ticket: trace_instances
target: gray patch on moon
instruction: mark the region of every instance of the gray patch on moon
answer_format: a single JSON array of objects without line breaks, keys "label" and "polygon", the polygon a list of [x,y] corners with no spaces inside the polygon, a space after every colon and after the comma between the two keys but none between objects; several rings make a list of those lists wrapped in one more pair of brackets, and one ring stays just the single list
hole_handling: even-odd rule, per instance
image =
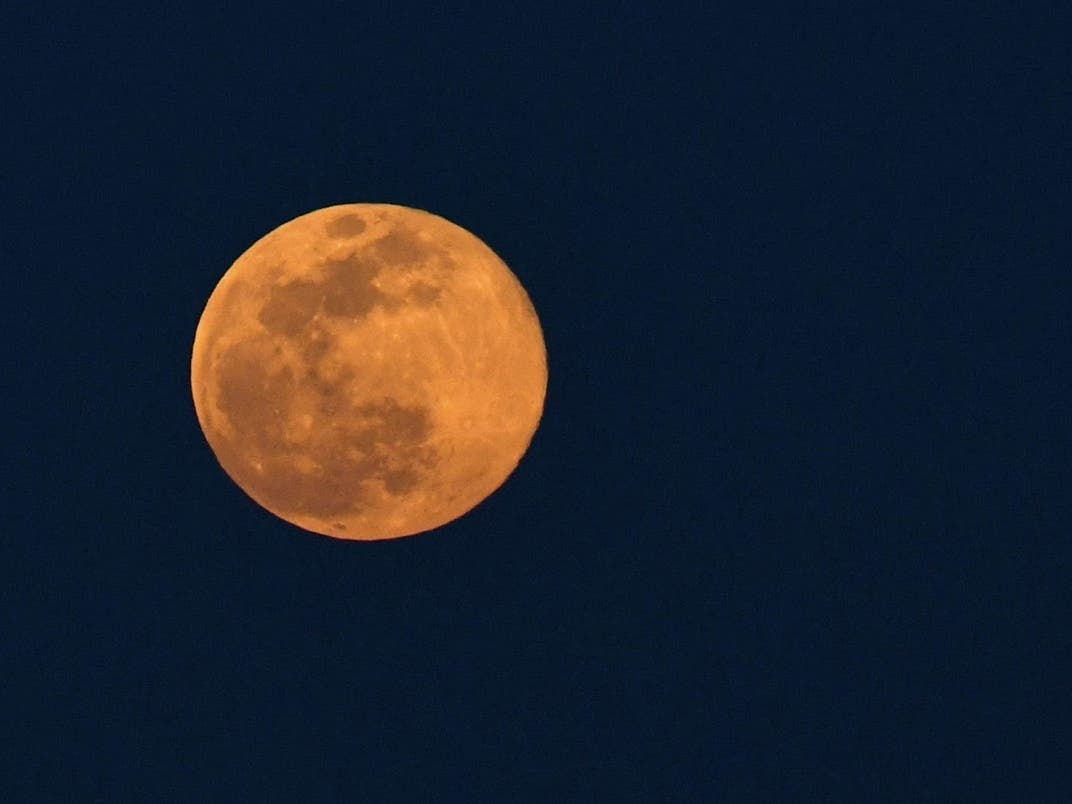
[{"label": "gray patch on moon", "polygon": [[419,483],[419,477],[417,473],[411,470],[393,470],[385,474],[384,478],[385,486],[388,492],[395,496],[403,495],[414,489]]},{"label": "gray patch on moon", "polygon": [[297,344],[304,359],[307,364],[315,364],[319,362],[332,350],[335,340],[329,332],[322,326],[312,323],[303,337]]},{"label": "gray patch on moon", "polygon": [[400,227],[373,243],[371,247],[376,256],[385,263],[390,264],[421,262],[435,253],[435,249],[425,243],[412,231]]},{"label": "gray patch on moon", "polygon": [[373,477],[383,481],[388,492],[397,496],[413,490],[419,483],[419,470],[430,468],[438,462],[437,453],[427,443],[432,431],[430,414],[426,408],[402,406],[395,399],[388,397],[379,402],[362,405],[357,408],[358,415],[367,423],[367,427],[355,434],[355,442],[370,460],[369,468],[374,468]]},{"label": "gray patch on moon", "polygon": [[261,341],[238,342],[223,354],[218,364],[219,407],[228,418],[236,432],[259,441],[280,437],[279,410],[287,408],[294,394],[296,380],[288,367],[272,372],[266,367],[265,346]]},{"label": "gray patch on moon", "polygon": [[264,356],[269,347],[264,340],[238,343],[222,357],[218,367],[219,405],[231,421],[237,436],[220,444],[218,455],[224,468],[253,497],[271,509],[322,519],[358,513],[370,502],[368,481],[379,481],[389,494],[402,496],[420,485],[422,473],[439,463],[435,448],[428,443],[432,428],[430,412],[424,407],[404,405],[390,397],[357,405],[340,392],[347,377],[328,384],[314,375],[303,379],[318,391],[317,422],[308,440],[297,446],[288,442],[286,432],[299,386],[289,368],[274,370]]},{"label": "gray patch on moon", "polygon": [[429,306],[439,299],[442,293],[442,288],[423,282],[418,282],[409,290],[409,299],[415,303],[422,306]]},{"label": "gray patch on moon", "polygon": [[304,381],[317,392],[318,398],[316,405],[316,411],[323,421],[330,421],[339,416],[352,412],[353,406],[347,399],[345,394],[339,392],[354,378],[354,373],[348,370],[343,372],[338,378],[330,380],[323,378],[319,365],[315,365],[308,370]]},{"label": "gray patch on moon", "polygon": [[319,309],[323,295],[322,286],[302,279],[285,285],[278,285],[271,288],[268,299],[258,314],[258,320],[270,331],[292,337],[302,331]]},{"label": "gray patch on moon", "polygon": [[327,314],[348,318],[365,317],[375,306],[396,307],[398,302],[380,291],[372,282],[380,271],[380,265],[376,262],[355,254],[345,258],[326,261],[324,264],[328,271],[328,276],[320,285],[324,293],[323,308]]},{"label": "gray patch on moon", "polygon": [[[355,402],[345,391],[355,375],[352,370],[327,372],[324,362],[338,346],[324,316],[352,319],[365,317],[377,306],[393,311],[405,303],[429,305],[439,299],[442,289],[433,283],[418,280],[400,299],[384,293],[374,283],[385,264],[419,261],[434,252],[411,231],[398,231],[380,239],[369,254],[357,253],[323,262],[318,280],[302,279],[272,286],[257,317],[268,333],[234,345],[217,360],[219,406],[234,426],[234,438],[225,438],[217,453],[226,471],[256,500],[271,510],[329,521],[383,506],[379,495],[403,496],[420,486],[424,474],[441,460],[430,440],[432,416],[426,407],[404,404],[388,396],[375,401]],[[313,427],[297,445],[292,437],[299,396],[314,390]],[[281,341],[296,345],[305,366],[300,377],[281,362]]]},{"label": "gray patch on moon", "polygon": [[290,338],[298,335],[309,326],[318,312],[351,319],[365,316],[378,305],[393,310],[401,304],[398,300],[380,291],[373,282],[381,269],[380,263],[357,254],[353,254],[344,258],[328,260],[322,263],[327,275],[317,283],[305,279],[271,287],[267,300],[258,314],[258,321],[271,332]]},{"label": "gray patch on moon", "polygon": [[399,404],[394,398],[386,397],[382,401],[361,405],[356,410],[363,416],[370,417],[381,425],[381,429],[391,445],[402,446],[406,444],[423,442],[430,434],[431,430],[429,411],[420,407],[409,407]]},{"label": "gray patch on moon", "polygon": [[366,223],[359,215],[352,213],[347,213],[326,223],[325,230],[329,237],[337,239],[343,239],[355,236],[365,231],[366,227]]}]

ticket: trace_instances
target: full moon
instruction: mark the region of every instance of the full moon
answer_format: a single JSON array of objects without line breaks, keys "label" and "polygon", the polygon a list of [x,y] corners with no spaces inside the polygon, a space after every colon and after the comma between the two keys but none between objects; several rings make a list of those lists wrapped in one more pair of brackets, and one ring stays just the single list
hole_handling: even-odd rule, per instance
[{"label": "full moon", "polygon": [[347,204],[316,210],[281,225],[251,246],[225,273],[208,300],[194,336],[191,369],[193,400],[200,426],[221,467],[248,496],[275,515],[307,531],[343,539],[374,540],[402,537],[435,529],[469,512],[503,484],[528,448],[542,414],[547,382],[546,350],[537,314],[520,282],[500,258],[474,234],[432,213],[390,204]]}]

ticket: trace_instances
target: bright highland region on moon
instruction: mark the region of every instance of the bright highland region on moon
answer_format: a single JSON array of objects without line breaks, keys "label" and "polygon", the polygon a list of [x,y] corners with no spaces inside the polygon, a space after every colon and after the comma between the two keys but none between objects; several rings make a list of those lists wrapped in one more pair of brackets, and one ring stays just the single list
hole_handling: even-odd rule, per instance
[{"label": "bright highland region on moon", "polygon": [[547,377],[546,354],[537,315],[524,289],[503,262],[473,234],[431,213],[388,204],[354,204],[325,208],[294,219],[265,236],[240,257],[220,281],[207,304],[195,336],[191,372],[195,408],[205,436],[225,471],[249,496],[274,514],[307,530],[347,539],[389,539],[433,529],[471,510],[503,483],[525,453],[542,413]]}]

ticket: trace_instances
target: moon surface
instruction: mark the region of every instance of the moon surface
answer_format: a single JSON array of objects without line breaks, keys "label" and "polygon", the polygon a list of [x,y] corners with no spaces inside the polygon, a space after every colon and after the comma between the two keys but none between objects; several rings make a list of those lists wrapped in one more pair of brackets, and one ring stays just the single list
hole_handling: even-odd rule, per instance
[{"label": "moon surface", "polygon": [[336,538],[366,540],[397,538],[431,530],[461,517],[500,487],[524,455],[542,416],[547,382],[546,350],[536,310],[516,277],[491,249],[467,230],[431,213],[391,204],[347,204],[316,210],[283,224],[255,243],[227,271],[210,296],[195,333],[191,366],[192,393],[199,424],[224,471],[255,501],[275,515],[306,530]]}]

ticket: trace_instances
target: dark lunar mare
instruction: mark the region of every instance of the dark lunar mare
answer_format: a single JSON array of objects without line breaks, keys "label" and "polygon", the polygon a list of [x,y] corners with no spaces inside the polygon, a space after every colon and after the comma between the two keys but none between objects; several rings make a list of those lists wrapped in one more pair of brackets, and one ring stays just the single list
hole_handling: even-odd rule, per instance
[{"label": "dark lunar mare", "polygon": [[[335,345],[327,328],[315,320],[316,314],[353,320],[367,316],[377,305],[392,310],[402,303],[376,289],[373,281],[381,269],[380,261],[356,254],[323,263],[327,275],[321,283],[301,280],[273,287],[257,318],[267,331],[265,336],[233,345],[218,361],[219,405],[235,427],[237,443],[254,446],[257,455],[243,454],[228,444],[220,455],[226,469],[261,502],[276,506],[285,499],[289,513],[323,517],[356,513],[362,509],[362,481],[380,480],[390,494],[403,495],[419,485],[421,472],[435,465],[438,457],[427,442],[431,432],[430,412],[424,407],[403,405],[391,397],[357,406],[339,391],[354,375],[350,371],[329,382],[321,366]],[[300,386],[317,392],[316,423],[310,440],[297,446],[286,441],[286,430]],[[389,236],[381,240],[377,253],[394,259],[424,257],[415,238]],[[298,345],[309,368],[298,378],[289,367],[278,365],[279,338]],[[439,288],[419,283],[411,293],[429,304],[439,296]],[[313,471],[302,471],[296,460],[304,455],[315,463]]]}]

